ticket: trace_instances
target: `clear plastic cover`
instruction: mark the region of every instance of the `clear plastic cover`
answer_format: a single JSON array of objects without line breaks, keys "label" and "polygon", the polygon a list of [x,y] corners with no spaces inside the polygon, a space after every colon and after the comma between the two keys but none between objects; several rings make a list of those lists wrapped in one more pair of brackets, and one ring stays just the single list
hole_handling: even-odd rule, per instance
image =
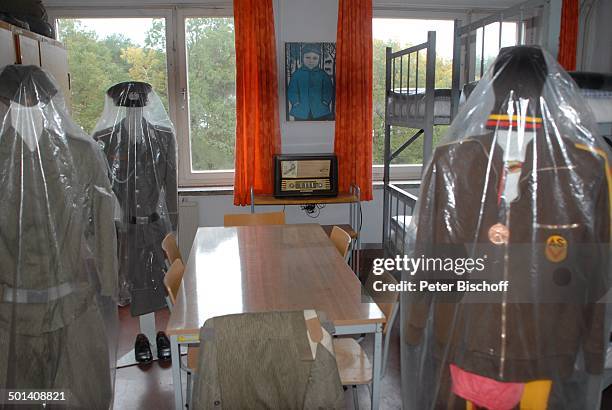
[{"label": "clear plastic cover", "polygon": [[131,312],[133,316],[143,315],[164,308],[166,292],[163,283],[165,260],[161,244],[167,233],[177,230],[177,173],[176,142],[174,129],[160,99],[149,84],[141,82],[123,82],[115,85],[108,89],[103,113],[94,130],[93,136],[106,156],[112,188],[117,197],[120,211],[117,217],[117,228],[119,244],[119,285],[120,303],[125,304],[131,301]]},{"label": "clear plastic cover", "polygon": [[56,82],[38,66],[9,65],[0,70],[0,195],[3,201],[0,217],[0,356],[0,408],[10,404],[9,399],[39,404],[45,401],[69,408],[109,408],[112,404],[117,333],[117,311],[116,304],[117,280],[116,236],[113,223],[114,199],[103,158],[97,146],[70,118]]},{"label": "clear plastic cover", "polygon": [[413,266],[402,271],[402,279],[414,288],[402,293],[401,312],[402,391],[405,409],[466,408],[466,401],[480,408],[510,409],[515,408],[598,409],[605,350],[608,340],[610,320],[606,320],[607,296],[610,280],[610,213],[611,175],[608,161],[610,151],[597,134],[597,127],[575,84],[551,56],[537,47],[505,47],[460,110],[443,142],[439,145],[425,169],[418,203],[410,230]]}]

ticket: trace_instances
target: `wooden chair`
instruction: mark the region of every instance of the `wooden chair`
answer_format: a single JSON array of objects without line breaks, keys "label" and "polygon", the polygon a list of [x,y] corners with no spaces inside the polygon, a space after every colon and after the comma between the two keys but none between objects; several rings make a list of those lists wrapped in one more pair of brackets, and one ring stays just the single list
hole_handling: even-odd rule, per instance
[{"label": "wooden chair", "polygon": [[[179,289],[183,279],[185,268],[181,259],[175,259],[174,261],[164,276],[164,284],[168,294],[167,301],[168,306],[171,312],[175,304]],[[188,346],[186,362],[180,357],[180,366],[187,374],[187,390],[186,395],[187,399],[187,403],[189,403],[192,387],[192,375],[197,368],[199,353],[199,347]]]},{"label": "wooden chair", "polygon": [[349,234],[341,228],[337,226],[334,226],[331,233],[330,238],[344,259],[348,263],[350,255],[351,238]]},{"label": "wooden chair", "polygon": [[169,233],[163,240],[161,245],[166,257],[168,266],[172,265],[174,261],[178,259],[183,260],[182,256],[178,247],[176,237],[173,233]]},{"label": "wooden chair", "polygon": [[351,386],[353,395],[354,408],[359,409],[357,394],[357,386],[362,385],[371,385],[373,377],[373,371],[372,366],[367,355],[359,343],[354,339],[347,336],[342,338],[334,338],[333,343],[340,379],[343,386]]},{"label": "wooden chair", "polygon": [[267,225],[281,225],[285,224],[285,213],[282,211],[279,212],[263,213],[239,214],[228,214],[224,215],[224,226],[228,227],[235,226]]},{"label": "wooden chair", "polygon": [[[373,378],[373,369],[367,355],[359,343],[354,338],[334,338],[334,348],[341,381],[344,386],[352,386],[354,403],[356,410],[358,405],[356,386],[363,385],[370,385]],[[388,363],[390,338],[393,325],[399,309],[399,292],[375,292],[373,286],[375,281],[380,281],[385,284],[398,284],[397,280],[388,272],[385,272],[381,275],[375,275],[371,274],[368,278],[365,286],[367,291],[383,313],[386,319],[382,330],[383,336],[383,352],[381,374],[381,378],[385,375]]]},{"label": "wooden chair", "polygon": [[184,265],[181,258],[174,260],[164,277],[164,283],[168,296],[169,301],[168,305],[171,312],[175,303],[179,288],[182,281],[185,269]]},{"label": "wooden chair", "polygon": [[398,283],[394,276],[388,272],[383,272],[383,275],[378,275],[370,274],[365,285],[366,290],[378,306],[385,316],[386,320],[383,326],[383,352],[381,377],[384,377],[387,368],[389,352],[389,347],[391,331],[399,309],[399,291],[378,292],[374,291],[374,282],[380,281],[384,284],[392,284],[397,285]]}]

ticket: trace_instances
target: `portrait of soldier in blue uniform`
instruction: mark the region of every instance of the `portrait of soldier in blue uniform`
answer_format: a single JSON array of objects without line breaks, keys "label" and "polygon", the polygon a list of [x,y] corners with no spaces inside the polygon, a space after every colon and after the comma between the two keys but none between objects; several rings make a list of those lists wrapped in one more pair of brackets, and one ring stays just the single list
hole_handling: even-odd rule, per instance
[{"label": "portrait of soldier in blue uniform", "polygon": [[[287,98],[288,120],[301,121],[334,121],[334,88],[333,79],[323,67],[333,72],[335,55],[323,55],[325,48],[324,43],[289,43],[288,48],[288,58],[293,58],[294,62],[288,61],[289,66],[298,67],[292,72],[288,72],[289,79],[287,87]],[[299,52],[295,46],[300,45]],[[295,60],[298,54],[299,61]],[[291,45],[295,45],[292,51]],[[328,45],[327,50],[331,49]]]}]

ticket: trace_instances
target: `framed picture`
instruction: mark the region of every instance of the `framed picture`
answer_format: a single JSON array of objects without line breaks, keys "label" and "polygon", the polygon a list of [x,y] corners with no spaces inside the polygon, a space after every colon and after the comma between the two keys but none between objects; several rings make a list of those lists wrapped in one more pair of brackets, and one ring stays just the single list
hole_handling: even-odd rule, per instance
[{"label": "framed picture", "polygon": [[335,82],[336,60],[336,43],[297,43],[286,43],[285,52],[286,105],[287,121],[335,121]]}]

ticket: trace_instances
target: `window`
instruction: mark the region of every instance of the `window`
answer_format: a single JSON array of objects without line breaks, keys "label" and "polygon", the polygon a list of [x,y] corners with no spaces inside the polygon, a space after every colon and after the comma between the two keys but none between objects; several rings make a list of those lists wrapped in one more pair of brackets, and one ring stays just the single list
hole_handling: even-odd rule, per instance
[{"label": "window", "polygon": [[230,170],[234,168],[235,129],[236,125],[235,57],[233,17],[197,17],[185,19],[185,30],[187,61],[190,151],[191,172]]},{"label": "window", "polygon": [[[105,91],[114,83],[130,80],[149,81],[160,96],[176,128],[179,150],[179,181],[181,186],[233,185],[233,178],[236,112],[234,24],[231,9],[183,8],[172,9],[109,10],[104,8],[83,10],[62,9],[55,15],[60,39],[67,48],[71,73],[72,107],[74,119],[90,133],[103,109]],[[396,50],[426,41],[428,29],[437,31],[436,87],[450,87],[452,71],[453,21],[378,17],[373,19],[373,47],[374,53],[373,82],[373,163],[375,179],[379,179],[383,157],[385,101],[385,47],[390,46]],[[503,23],[501,33],[496,22],[476,34],[474,58],[484,53],[483,70],[487,68],[497,53],[498,47],[516,43],[516,23]],[[396,158],[393,175],[418,178],[422,160],[422,138]],[[392,129],[392,149],[396,148],[417,130],[396,127]],[[438,125],[434,130],[434,144],[441,140],[447,127]],[[419,60],[424,68],[425,56]]]},{"label": "window", "polygon": [[180,135],[179,158],[179,181],[181,186],[209,186],[218,185],[233,186],[236,115],[236,79],[234,24],[231,10],[223,9],[179,8],[176,13],[177,77],[177,97],[176,125]]},{"label": "window", "polygon": [[168,93],[165,19],[161,18],[60,18],[57,22],[59,37],[67,49],[71,77],[71,99],[72,113],[76,122],[84,128],[90,134],[103,111],[105,91],[111,86],[122,81],[135,80],[151,83],[168,111]]},{"label": "window", "polygon": [[90,133],[103,110],[105,91],[112,85],[122,81],[134,80],[149,82],[160,96],[176,129],[179,160],[179,182],[181,186],[229,185],[233,183],[235,131],[235,62],[234,31],[232,13],[230,9],[180,8],[174,10],[158,9],[143,9],[118,12],[113,10],[92,8],[85,10],[64,9],[51,16],[57,23],[59,35],[68,51],[72,93],[72,108],[74,119]]},{"label": "window", "polygon": [[474,70],[475,74],[475,79],[480,79],[490,66],[497,56],[500,48],[517,45],[517,24],[513,22],[503,22],[500,29],[500,22],[496,22],[488,25],[483,28],[479,28],[476,32],[476,44],[475,49],[476,53]]},{"label": "window", "polygon": [[[452,78],[453,21],[447,20],[423,20],[392,18],[373,18],[373,165],[382,165],[384,154],[385,83],[386,57],[386,47],[390,47],[395,51],[427,41],[427,32],[431,30],[436,31],[436,88],[451,88]],[[418,165],[422,164],[423,139],[419,138],[395,160],[393,164]],[[400,127],[391,127],[391,149],[396,149],[418,130]],[[447,126],[435,126],[434,131],[434,146],[438,143],[446,131]],[[419,57],[419,63],[420,69],[425,70],[425,56],[422,52]],[[410,176],[418,176],[418,169],[411,167],[413,171]],[[375,172],[376,177],[382,172]]]}]

